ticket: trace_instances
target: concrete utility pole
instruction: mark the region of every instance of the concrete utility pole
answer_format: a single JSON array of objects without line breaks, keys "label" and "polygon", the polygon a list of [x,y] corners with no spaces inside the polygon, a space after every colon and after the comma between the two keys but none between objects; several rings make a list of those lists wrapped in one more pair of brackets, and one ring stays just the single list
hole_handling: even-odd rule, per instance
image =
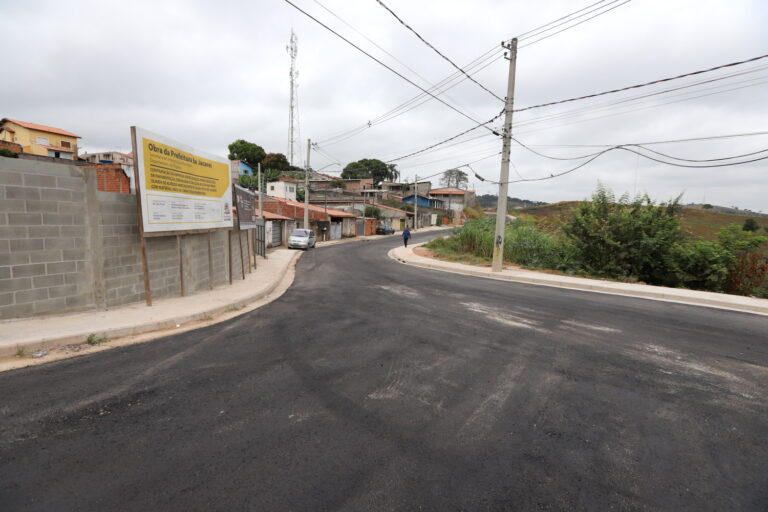
[{"label": "concrete utility pole", "polygon": [[419,198],[418,191],[418,176],[415,174],[414,183],[415,190],[414,195],[414,232],[418,227],[418,196]]},{"label": "concrete utility pole", "polygon": [[517,45],[517,39],[513,38],[508,46],[502,43],[503,47],[509,50],[509,61],[508,84],[505,107],[505,118],[503,132],[503,145],[498,197],[494,245],[493,251],[492,272],[501,272],[503,267],[504,239],[507,214],[508,177],[509,177],[511,137],[513,110],[516,63]]},{"label": "concrete utility pole", "polygon": [[310,163],[311,144],[311,140],[308,138],[307,147],[306,172],[305,173],[304,206],[304,229],[309,229],[309,185]]},{"label": "concrete utility pole", "polygon": [[261,167],[261,163],[259,162],[257,167],[258,171],[258,176],[257,180],[258,186],[258,206],[259,218],[263,218],[263,187]]}]

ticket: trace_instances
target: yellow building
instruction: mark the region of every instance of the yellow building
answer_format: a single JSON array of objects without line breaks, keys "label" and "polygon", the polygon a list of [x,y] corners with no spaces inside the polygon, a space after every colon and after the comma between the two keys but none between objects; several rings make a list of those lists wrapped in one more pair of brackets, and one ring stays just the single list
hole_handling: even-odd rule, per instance
[{"label": "yellow building", "polygon": [[3,118],[0,122],[0,140],[21,145],[24,153],[71,160],[77,158],[77,140],[81,137],[61,129],[7,118]]}]

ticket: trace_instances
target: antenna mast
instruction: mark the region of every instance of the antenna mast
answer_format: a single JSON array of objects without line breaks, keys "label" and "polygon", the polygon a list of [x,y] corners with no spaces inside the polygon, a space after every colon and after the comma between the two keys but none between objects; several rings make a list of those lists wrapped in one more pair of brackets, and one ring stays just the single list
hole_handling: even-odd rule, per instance
[{"label": "antenna mast", "polygon": [[296,83],[298,76],[298,72],[295,64],[298,47],[298,41],[295,33],[291,30],[290,42],[286,49],[291,59],[290,70],[289,74],[290,82],[289,124],[288,143],[288,160],[290,165],[294,165],[294,158],[296,138],[295,124],[295,120],[297,108],[296,99]]}]

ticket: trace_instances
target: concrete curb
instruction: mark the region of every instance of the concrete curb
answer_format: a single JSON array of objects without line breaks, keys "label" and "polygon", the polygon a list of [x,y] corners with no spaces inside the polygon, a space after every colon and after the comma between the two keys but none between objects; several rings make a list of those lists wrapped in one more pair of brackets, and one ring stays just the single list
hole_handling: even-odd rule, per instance
[{"label": "concrete curb", "polygon": [[[724,309],[763,315],[768,315],[768,300],[704,292],[626,283],[616,283],[583,278],[583,282],[557,281],[556,276],[546,274],[548,278],[542,278],[531,275],[490,274],[490,271],[479,270],[470,265],[458,264],[425,258],[414,254],[412,249],[424,244],[420,243],[407,248],[399,247],[390,250],[387,256],[399,262],[423,268],[490,279],[553,287],[655,300]],[[631,286],[644,287],[632,290]],[[617,289],[618,284],[623,289]]]},{"label": "concrete curb", "polygon": [[[287,263],[285,269],[280,278],[252,294],[226,304],[217,306],[191,314],[186,314],[139,324],[94,332],[93,329],[86,328],[81,332],[55,337],[47,337],[35,340],[22,341],[12,345],[0,346],[0,359],[8,358],[14,356],[20,347],[28,353],[40,350],[49,350],[69,345],[82,344],[90,334],[94,334],[114,339],[150,333],[156,331],[175,329],[177,325],[181,325],[204,321],[217,323],[216,318],[230,312],[241,310],[249,304],[269,296],[289,279],[292,281],[295,275],[294,269],[297,261],[303,253],[298,250]],[[224,317],[217,321],[225,321]],[[94,311],[97,315],[100,311]]]}]

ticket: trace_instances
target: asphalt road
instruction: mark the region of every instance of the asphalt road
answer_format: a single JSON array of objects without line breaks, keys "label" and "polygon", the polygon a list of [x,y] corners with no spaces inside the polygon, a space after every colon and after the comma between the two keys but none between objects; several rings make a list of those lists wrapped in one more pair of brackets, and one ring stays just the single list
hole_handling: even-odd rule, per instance
[{"label": "asphalt road", "polygon": [[299,261],[295,283],[277,302],[220,324],[147,343],[0,374],[0,510],[85,511],[295,510],[671,510],[768,511],[768,317],[653,301],[488,280],[408,267],[388,259],[385,251],[400,240],[389,236],[382,240],[331,246],[309,251]]}]

